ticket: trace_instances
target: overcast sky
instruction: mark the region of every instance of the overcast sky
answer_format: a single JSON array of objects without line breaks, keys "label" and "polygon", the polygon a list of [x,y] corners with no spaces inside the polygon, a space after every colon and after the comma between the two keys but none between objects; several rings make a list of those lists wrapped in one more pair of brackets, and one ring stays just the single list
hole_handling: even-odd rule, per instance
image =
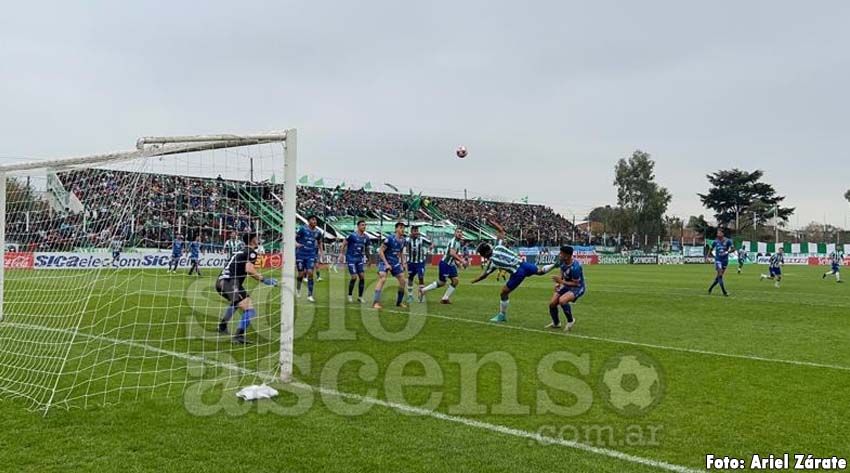
[{"label": "overcast sky", "polygon": [[[797,211],[791,226],[815,220],[845,225],[850,209],[841,196],[850,185],[848,118],[850,111],[850,1],[601,2],[420,2],[150,1],[140,2],[6,2],[0,21],[0,130],[0,157],[7,159],[60,157],[131,148],[140,135],[257,131],[297,127],[299,131],[299,173],[352,182],[383,182],[435,192],[520,198],[524,195],[581,219],[593,206],[614,203],[613,164],[638,148],[654,155],[658,182],[674,195],[669,214],[683,216],[705,213],[696,194],[708,188],[704,174],[722,168],[764,169],[767,178]],[[454,158],[453,148],[463,143],[470,151],[466,160]]]}]

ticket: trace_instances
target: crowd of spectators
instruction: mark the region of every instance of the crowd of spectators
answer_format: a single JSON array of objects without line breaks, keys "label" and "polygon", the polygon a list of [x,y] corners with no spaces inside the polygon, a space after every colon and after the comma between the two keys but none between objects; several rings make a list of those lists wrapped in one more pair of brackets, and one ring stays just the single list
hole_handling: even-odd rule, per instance
[{"label": "crowd of spectators", "polygon": [[[98,169],[86,169],[60,173],[59,177],[65,188],[83,204],[84,212],[58,212],[36,199],[28,205],[11,208],[7,219],[7,241],[15,241],[33,248],[50,249],[104,245],[116,235],[130,246],[167,247],[178,232],[190,238],[199,233],[209,245],[223,242],[230,230],[248,231],[259,222],[258,216],[250,214],[251,207],[237,188],[246,184],[232,181]],[[449,198],[436,196],[409,196],[405,194],[300,186],[297,195],[299,213],[331,217],[351,216],[392,219],[401,218],[441,221],[447,219],[458,225],[478,225],[488,220],[500,222],[511,235],[524,245],[557,243],[571,235],[572,224],[546,206]],[[280,186],[262,183],[248,186],[248,190],[259,198],[271,202],[271,193],[283,192]]]}]

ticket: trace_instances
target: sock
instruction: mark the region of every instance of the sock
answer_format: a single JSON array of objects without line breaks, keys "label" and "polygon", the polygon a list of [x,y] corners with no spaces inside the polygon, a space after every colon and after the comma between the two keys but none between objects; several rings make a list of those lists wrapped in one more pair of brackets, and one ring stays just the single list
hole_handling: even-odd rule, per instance
[{"label": "sock", "polygon": [[719,279],[718,277],[718,282],[722,291],[725,294],[727,292],[725,288],[724,281],[722,277],[720,277]]},{"label": "sock", "polygon": [[411,278],[408,282],[407,288],[407,292],[409,297],[412,297],[413,293],[413,279]]},{"label": "sock", "polygon": [[364,293],[365,287],[365,281],[364,279],[360,279],[359,281],[358,290],[359,297],[362,297]]},{"label": "sock", "polygon": [[320,271],[316,271],[316,273],[315,274],[317,279],[320,278],[321,278],[321,276]]},{"label": "sock", "polygon": [[455,287],[451,285],[450,284],[447,288],[445,293],[443,297],[441,298],[444,300],[448,300],[451,296],[455,290]]},{"label": "sock", "polygon": [[543,267],[542,265],[540,274],[545,274],[551,271],[556,265],[554,264],[549,264],[544,266]]},{"label": "sock", "polygon": [[709,289],[709,292],[711,292],[716,286],[718,284],[719,278],[716,277]]},{"label": "sock", "polygon": [[424,288],[424,285],[422,284],[421,285],[420,283],[419,288],[421,292]]},{"label": "sock", "polygon": [[556,326],[560,324],[560,322],[558,314],[558,310],[557,306],[553,306],[549,308],[550,316],[554,325]]},{"label": "sock", "polygon": [[837,281],[840,281],[840,273],[838,272],[836,272],[835,275]]},{"label": "sock", "polygon": [[311,276],[311,278],[308,278],[308,296],[312,296],[313,295],[314,285],[314,280]]},{"label": "sock", "polygon": [[375,289],[374,299],[374,303],[379,303],[381,298],[381,294],[382,290],[378,289],[376,291]]},{"label": "sock", "polygon": [[434,282],[430,284],[423,289],[424,292],[428,292],[437,288],[438,287],[438,283],[436,282]]},{"label": "sock", "polygon": [[506,315],[508,306],[509,304],[509,300],[501,300],[500,303],[500,313]]},{"label": "sock", "polygon": [[353,295],[353,291],[355,286],[355,279],[350,279],[348,287],[348,295],[351,296]]},{"label": "sock", "polygon": [[244,333],[247,329],[250,324],[251,320],[255,314],[255,309],[249,309],[244,311],[241,319],[239,325],[239,329],[240,333]]},{"label": "sock", "polygon": [[228,306],[224,313],[224,314],[221,319],[221,322],[225,324],[231,319],[236,310],[236,306],[231,305],[229,306]]},{"label": "sock", "polygon": [[403,300],[404,296],[404,290],[400,288],[397,293],[397,299],[396,304],[397,306],[401,304]]},{"label": "sock", "polygon": [[574,320],[572,312],[571,305],[568,303],[561,306],[564,313],[566,317],[568,323],[572,323]]},{"label": "sock", "polygon": [[297,292],[299,292],[301,291],[302,283],[302,278],[299,274],[299,276],[297,276],[296,284],[296,288]]}]

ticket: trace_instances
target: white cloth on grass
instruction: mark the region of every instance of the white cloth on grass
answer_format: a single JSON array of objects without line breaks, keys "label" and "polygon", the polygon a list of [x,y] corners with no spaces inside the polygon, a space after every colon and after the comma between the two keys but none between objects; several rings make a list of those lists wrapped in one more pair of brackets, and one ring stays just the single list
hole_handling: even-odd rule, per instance
[{"label": "white cloth on grass", "polygon": [[248,401],[263,399],[267,399],[275,397],[279,394],[278,391],[264,384],[260,385],[254,385],[246,387],[236,393],[236,396]]}]

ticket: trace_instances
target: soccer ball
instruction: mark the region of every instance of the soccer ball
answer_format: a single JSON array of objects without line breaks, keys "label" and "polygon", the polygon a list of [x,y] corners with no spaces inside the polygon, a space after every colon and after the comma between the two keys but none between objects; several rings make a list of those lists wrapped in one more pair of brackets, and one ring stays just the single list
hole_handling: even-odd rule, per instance
[{"label": "soccer ball", "polygon": [[457,157],[460,158],[465,158],[467,155],[467,149],[463,146],[461,146],[457,148],[456,153]]}]

